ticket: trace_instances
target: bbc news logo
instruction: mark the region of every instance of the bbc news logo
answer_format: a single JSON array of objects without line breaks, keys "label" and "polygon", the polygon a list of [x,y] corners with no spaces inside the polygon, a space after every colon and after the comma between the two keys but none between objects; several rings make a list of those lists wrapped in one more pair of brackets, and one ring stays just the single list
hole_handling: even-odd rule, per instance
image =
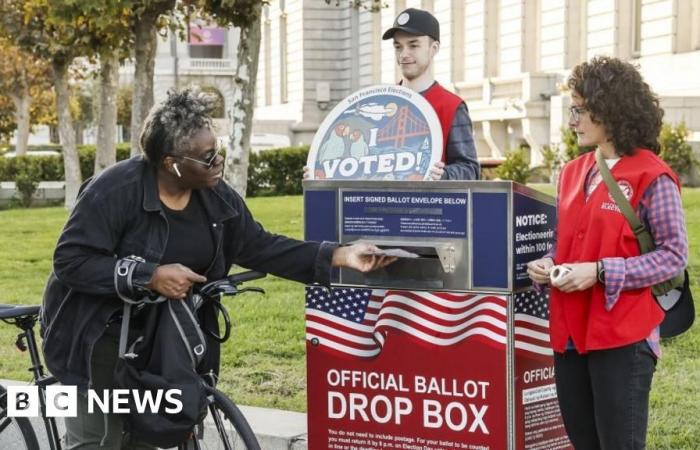
[{"label": "bbc news logo", "polygon": [[[165,412],[167,414],[177,414],[183,410],[182,391],[178,389],[143,391],[125,389],[101,390],[87,390],[88,413],[100,412],[107,413],[128,414],[133,412],[142,413],[148,412],[153,413]],[[40,395],[38,386],[7,386],[7,417],[40,417]],[[46,386],[46,417],[77,417],[77,411],[78,393],[76,386]]]}]

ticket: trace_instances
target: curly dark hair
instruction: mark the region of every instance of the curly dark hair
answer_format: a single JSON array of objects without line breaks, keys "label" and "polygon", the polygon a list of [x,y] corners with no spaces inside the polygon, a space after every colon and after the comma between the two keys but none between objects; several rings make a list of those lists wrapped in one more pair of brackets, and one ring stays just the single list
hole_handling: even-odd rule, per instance
[{"label": "curly dark hair", "polygon": [[191,138],[203,128],[212,129],[211,112],[215,106],[215,99],[210,95],[193,88],[180,91],[170,89],[165,100],[151,109],[145,123],[140,138],[140,144],[147,160],[154,164],[159,164],[166,155],[185,155],[191,150],[190,143]]},{"label": "curly dark hair", "polygon": [[614,57],[598,56],[575,67],[567,81],[568,87],[583,98],[585,107],[589,112],[593,121],[603,125],[610,136],[616,152],[620,156],[632,153],[635,147],[647,148],[658,154],[659,150],[658,137],[661,129],[664,112],[659,105],[659,99],[642,78],[638,70],[631,64]]}]

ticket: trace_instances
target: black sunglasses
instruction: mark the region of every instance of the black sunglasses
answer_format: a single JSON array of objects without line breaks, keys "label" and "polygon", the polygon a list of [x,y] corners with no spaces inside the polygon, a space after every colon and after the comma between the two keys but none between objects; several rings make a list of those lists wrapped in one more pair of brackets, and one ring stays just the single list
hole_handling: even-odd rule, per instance
[{"label": "black sunglasses", "polygon": [[219,155],[219,153],[215,151],[207,160],[201,160],[199,159],[186,156],[180,156],[181,158],[189,160],[202,165],[206,167],[210,171],[214,166],[216,162]]}]

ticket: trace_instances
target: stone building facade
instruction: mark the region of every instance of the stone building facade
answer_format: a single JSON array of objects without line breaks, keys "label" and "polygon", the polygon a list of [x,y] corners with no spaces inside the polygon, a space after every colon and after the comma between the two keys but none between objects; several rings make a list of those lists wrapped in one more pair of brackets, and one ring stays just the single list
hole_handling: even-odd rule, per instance
[{"label": "stone building facade", "polygon": [[328,5],[324,0],[274,0],[264,9],[255,116],[255,131],[287,134],[293,143],[309,143],[323,118],[337,102],[357,89],[379,83],[394,83],[400,78],[391,42],[380,40],[381,32],[390,27],[396,14],[408,6],[431,10],[441,23],[441,47],[435,62],[435,77],[439,82],[465,99],[471,114],[480,157],[502,158],[508,150],[525,145],[531,149],[531,163],[536,166],[541,160],[540,148],[560,142],[562,126],[567,124],[569,99],[561,90],[571,67],[596,55],[614,55],[637,63],[645,78],[661,97],[667,121],[673,123],[683,121],[695,133],[691,139],[700,139],[700,0],[390,0],[381,2],[389,5],[375,13],[349,6],[350,2]]}]

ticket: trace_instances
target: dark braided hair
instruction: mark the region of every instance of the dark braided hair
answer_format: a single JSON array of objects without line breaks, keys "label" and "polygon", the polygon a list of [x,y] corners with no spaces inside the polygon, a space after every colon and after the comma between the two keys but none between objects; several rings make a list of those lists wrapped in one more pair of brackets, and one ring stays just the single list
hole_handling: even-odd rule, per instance
[{"label": "dark braided hair", "polygon": [[617,58],[602,56],[598,56],[587,62],[582,63],[574,68],[567,82],[568,87],[574,91],[584,99],[584,106],[589,112],[594,123],[602,124],[610,137],[617,154],[624,155],[632,153],[635,147],[647,148],[658,154],[659,150],[658,136],[661,128],[664,111],[659,105],[659,100],[634,66]]},{"label": "dark braided hair", "polygon": [[152,108],[145,122],[140,139],[140,144],[147,160],[154,164],[160,164],[164,157],[170,155],[177,156],[186,154],[191,150],[190,143],[192,137],[203,128],[211,129],[212,121],[210,114],[214,107],[214,100],[211,96],[196,89],[187,89],[179,91],[170,89],[167,94],[167,98],[161,103]]}]

